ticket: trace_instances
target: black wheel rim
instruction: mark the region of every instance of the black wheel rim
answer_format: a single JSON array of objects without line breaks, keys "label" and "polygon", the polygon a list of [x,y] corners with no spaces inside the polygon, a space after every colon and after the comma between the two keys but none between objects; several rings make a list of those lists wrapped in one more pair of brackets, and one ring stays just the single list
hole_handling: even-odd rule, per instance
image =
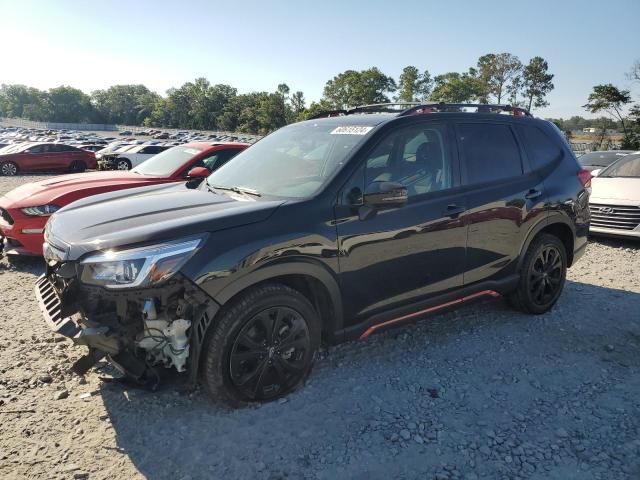
[{"label": "black wheel rim", "polygon": [[538,305],[547,305],[555,299],[561,289],[564,269],[563,259],[559,250],[554,246],[547,245],[542,248],[534,260],[530,273],[529,284],[529,289],[532,300]]},{"label": "black wheel rim", "polygon": [[229,358],[230,378],[235,387],[249,399],[258,400],[266,400],[277,397],[298,383],[307,372],[311,347],[309,330],[306,322],[300,313],[288,307],[278,306],[269,308],[253,316],[242,328],[235,339]]}]

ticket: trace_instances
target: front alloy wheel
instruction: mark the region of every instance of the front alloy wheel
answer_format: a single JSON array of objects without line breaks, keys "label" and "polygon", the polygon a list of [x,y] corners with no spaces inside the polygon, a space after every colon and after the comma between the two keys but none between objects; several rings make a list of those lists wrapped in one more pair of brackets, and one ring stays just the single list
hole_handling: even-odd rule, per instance
[{"label": "front alloy wheel", "polygon": [[278,306],[267,309],[251,318],[238,334],[231,351],[229,364],[231,381],[247,398],[258,400],[267,400],[299,383],[305,372],[311,344],[309,330],[300,313],[288,307]]},{"label": "front alloy wheel", "polygon": [[281,284],[273,283],[251,288],[233,300],[220,311],[206,335],[203,347],[203,360],[202,369],[204,385],[212,399],[236,407],[255,401],[270,401],[287,394],[303,383],[310,373],[320,342],[321,331],[320,320],[316,311],[307,298],[298,291]]}]

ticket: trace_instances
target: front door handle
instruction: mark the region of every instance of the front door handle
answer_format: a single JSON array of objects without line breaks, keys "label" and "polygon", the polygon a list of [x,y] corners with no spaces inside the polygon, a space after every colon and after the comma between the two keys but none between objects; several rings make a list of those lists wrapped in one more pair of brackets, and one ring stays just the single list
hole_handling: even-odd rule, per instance
[{"label": "front door handle", "polygon": [[525,194],[525,198],[530,200],[534,200],[538,198],[542,195],[542,192],[538,190],[534,189],[530,189],[526,195]]},{"label": "front door handle", "polygon": [[447,216],[451,218],[456,218],[467,209],[464,207],[453,204],[451,204],[446,207],[448,208],[443,212],[443,216]]}]

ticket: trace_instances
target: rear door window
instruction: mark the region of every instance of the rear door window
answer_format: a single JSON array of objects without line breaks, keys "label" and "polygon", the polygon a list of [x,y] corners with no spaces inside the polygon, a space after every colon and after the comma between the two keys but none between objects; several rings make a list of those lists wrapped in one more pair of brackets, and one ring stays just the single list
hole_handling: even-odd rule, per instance
[{"label": "rear door window", "polygon": [[543,167],[559,159],[563,154],[562,148],[545,133],[537,127],[520,125],[516,129],[516,130],[524,146],[525,151],[527,155],[531,169],[535,170]]},{"label": "rear door window", "polygon": [[457,135],[466,171],[466,184],[480,184],[519,176],[523,174],[522,161],[519,148],[510,127],[504,124],[469,123],[457,125]]}]

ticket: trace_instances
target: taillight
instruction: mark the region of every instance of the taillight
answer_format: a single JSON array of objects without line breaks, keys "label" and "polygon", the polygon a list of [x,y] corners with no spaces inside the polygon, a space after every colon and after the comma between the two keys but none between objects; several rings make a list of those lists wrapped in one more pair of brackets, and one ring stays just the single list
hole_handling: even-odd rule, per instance
[{"label": "taillight", "polygon": [[591,179],[593,178],[591,174],[588,170],[582,170],[578,171],[577,176],[581,183],[584,188],[590,188],[591,186]]}]

